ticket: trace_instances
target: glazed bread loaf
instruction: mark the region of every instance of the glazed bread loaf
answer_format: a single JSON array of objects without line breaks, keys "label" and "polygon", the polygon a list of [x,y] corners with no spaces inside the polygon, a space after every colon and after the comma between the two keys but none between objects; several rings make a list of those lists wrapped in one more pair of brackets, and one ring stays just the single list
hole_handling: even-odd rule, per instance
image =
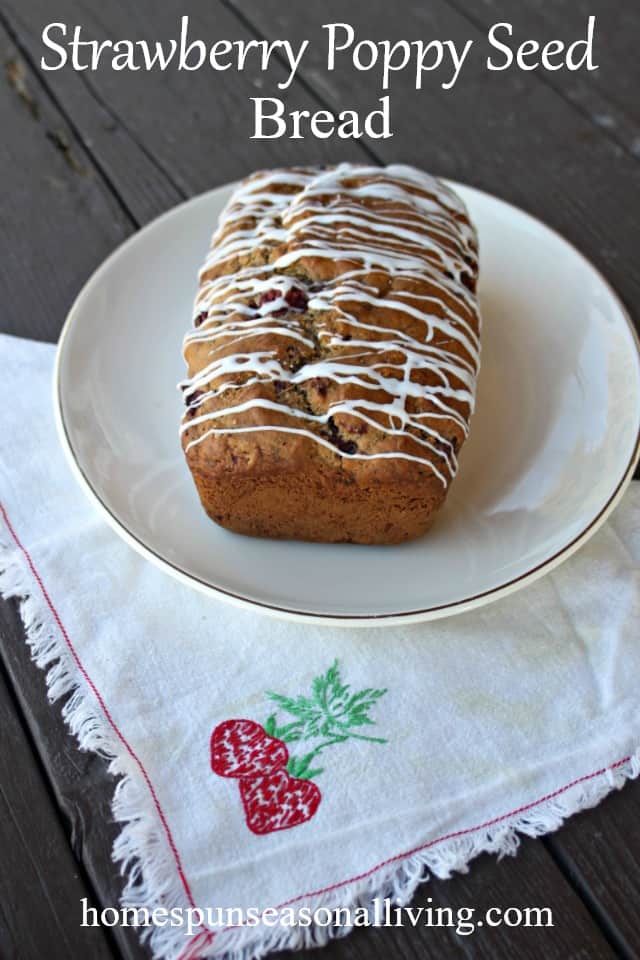
[{"label": "glazed bread loaf", "polygon": [[182,445],[204,509],[214,521],[234,531],[260,536],[337,542],[398,543],[426,532],[457,470],[457,456],[468,432],[478,370],[480,320],[476,297],[478,262],[476,234],[461,200],[444,184],[419,170],[399,164],[383,168],[343,164],[332,168],[303,167],[255,173],[237,188],[221,217],[201,274],[193,322],[183,348],[189,376],[182,384],[186,406],[181,428]]}]

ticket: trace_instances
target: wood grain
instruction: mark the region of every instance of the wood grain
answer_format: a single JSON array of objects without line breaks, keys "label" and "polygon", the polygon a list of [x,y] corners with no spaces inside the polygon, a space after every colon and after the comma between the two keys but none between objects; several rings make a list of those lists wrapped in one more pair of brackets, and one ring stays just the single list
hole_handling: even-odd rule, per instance
[{"label": "wood grain", "polygon": [[[554,868],[542,845],[537,841],[528,839],[523,841],[517,858],[506,858],[498,862],[494,857],[483,855],[472,864],[470,873],[447,880],[433,880],[420,887],[412,903],[412,907],[432,908],[434,918],[440,908],[445,926],[405,925],[401,928],[363,928],[355,930],[346,939],[333,942],[322,955],[333,960],[371,960],[377,958],[440,960],[444,957],[467,957],[476,960],[513,960],[514,955],[526,960],[564,960],[568,958],[602,960],[616,955],[594,925],[585,906]],[[509,908],[543,907],[552,904],[553,927],[490,928],[484,920],[487,909],[499,907],[504,913]],[[462,933],[456,932],[458,922],[470,918],[480,922],[472,933],[460,923]],[[291,953],[277,954],[277,960],[287,960]],[[296,956],[311,960],[312,954],[299,952]]]},{"label": "wood grain", "polygon": [[[47,946],[55,936],[50,920],[48,901],[42,896],[40,887],[50,888],[52,898],[65,905],[58,910],[58,923],[65,925],[71,946],[68,953],[54,954],[72,960],[95,956],[90,951],[95,938],[97,960],[107,955],[98,935],[89,928],[81,931],[81,896],[89,896],[98,906],[118,906],[123,882],[111,859],[111,848],[118,831],[111,813],[111,800],[116,781],[107,773],[105,761],[95,754],[79,751],[75,741],[66,730],[60,711],[60,704],[48,704],[44,675],[31,661],[17,607],[13,602],[1,602],[0,607],[0,656],[38,754],[38,761],[46,775],[66,829],[68,861],[63,861],[54,844],[63,833],[44,792],[34,790],[28,793],[29,781],[19,782],[29,771],[21,769],[13,789],[23,796],[22,843],[33,848],[40,872],[39,884],[35,883],[28,869],[12,871],[6,877],[4,862],[0,874],[13,889],[6,903],[9,908],[20,902],[23,917],[30,916],[34,939],[33,950],[22,944],[15,960],[33,960],[47,956],[47,948],[38,953],[36,946]],[[127,960],[142,960],[149,955],[132,929],[114,927],[108,939],[117,946],[117,954]],[[10,778],[3,775],[15,764],[12,742],[3,736],[0,749],[0,780],[5,790],[10,786]],[[48,830],[52,833],[51,856],[38,848]],[[81,863],[87,879],[82,893],[73,857]],[[20,924],[20,928],[27,932],[29,924]]]},{"label": "wood grain", "polygon": [[[20,720],[16,703],[6,681],[5,673],[0,667],[0,728],[2,732],[2,748],[0,752],[0,847],[2,858],[0,873],[0,954],[5,960],[46,956],[55,941],[60,955],[71,957],[90,956],[96,960],[105,960],[114,956],[110,936],[100,928],[81,928],[81,899],[85,898],[95,907],[93,892],[72,852],[56,806],[33,751],[33,745]],[[0,633],[5,641],[15,634],[15,624],[6,616],[8,604],[0,607]]]},{"label": "wood grain", "polygon": [[[112,71],[107,64],[92,73],[63,70],[46,73],[46,82],[70,116],[84,142],[89,144],[136,221],[141,224],[181,199],[241,177],[256,169],[288,162],[331,162],[335,157],[335,145],[328,140],[280,141],[249,141],[253,118],[251,96],[269,95],[288,74],[280,60],[263,75],[248,71],[216,73],[206,68],[189,74],[175,70],[131,73]],[[254,35],[220,2],[205,3],[192,0],[166,0],[161,4],[144,0],[133,5],[110,1],[108,5],[91,0],[61,0],[56,5],[56,21],[81,24],[91,38],[144,36],[155,41],[177,37],[181,15],[190,15],[190,34],[210,42],[219,39],[250,39]],[[40,31],[51,19],[50,0],[7,0],[7,16],[34,64],[38,63],[43,51]],[[285,93],[288,109],[306,106],[315,99],[300,83],[294,82]],[[341,150],[346,159],[361,160],[369,155],[361,145],[352,141]]]},{"label": "wood grain", "polygon": [[29,70],[14,43],[0,25],[0,48],[6,56],[0,84],[0,114],[11,135],[0,138],[0,163],[3,179],[0,201],[0,231],[5,240],[0,260],[0,292],[3,331],[46,340],[54,339],[76,294],[94,268],[133,229],[130,221],[91,163],[87,154],[35,75]]},{"label": "wood grain", "polygon": [[568,820],[561,831],[547,838],[545,843],[592,913],[607,929],[610,938],[620,956],[635,957],[640,956],[640,912],[631,906],[640,903],[640,831],[637,826],[640,819],[640,783],[636,782],[609,796],[595,809],[578,815]]},{"label": "wood grain", "polygon": [[637,95],[640,84],[640,59],[637,52],[638,26],[637,5],[626,0],[613,8],[609,0],[556,0],[552,3],[541,3],[536,0],[519,0],[517,10],[508,2],[496,3],[492,0],[450,0],[452,4],[472,22],[487,30],[492,24],[502,21],[511,22],[520,39],[531,38],[543,44],[555,38],[568,44],[585,36],[585,26],[589,16],[595,16],[594,59],[599,69],[592,72],[578,71],[574,72],[560,71],[547,72],[538,77],[559,92],[606,136],[622,147],[634,158],[640,160],[640,100]]}]

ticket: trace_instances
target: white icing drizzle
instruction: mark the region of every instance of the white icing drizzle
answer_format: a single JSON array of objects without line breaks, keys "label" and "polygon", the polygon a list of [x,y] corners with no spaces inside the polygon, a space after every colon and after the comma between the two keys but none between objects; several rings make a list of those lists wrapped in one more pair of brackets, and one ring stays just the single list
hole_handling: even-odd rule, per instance
[{"label": "white icing drizzle", "polygon": [[[446,487],[458,469],[455,447],[434,428],[434,421],[453,421],[467,435],[479,365],[479,317],[476,298],[463,281],[464,275],[477,270],[477,242],[461,200],[441,182],[409,166],[367,167],[343,164],[328,170],[316,168],[266,171],[246,181],[237,189],[224,212],[201,273],[201,286],[195,303],[194,328],[185,338],[185,356],[191,345],[210,343],[209,362],[182,385],[189,407],[181,432],[205,422],[207,429],[186,443],[186,450],[213,434],[275,431],[306,436],[343,457],[354,459],[398,458],[427,464]],[[221,394],[268,381],[299,385],[317,378],[357,389],[357,398],[342,398],[329,404],[326,413],[315,414],[260,396],[214,410],[196,414],[199,407]],[[355,442],[334,443],[335,437],[318,432],[339,414],[346,414],[391,437],[405,438],[401,449],[360,452]],[[290,272],[305,257],[340,260],[344,270],[335,279],[309,285]],[[258,248],[284,246],[289,248],[270,264],[246,265],[213,279],[202,279],[208,270],[230,259],[248,257]],[[307,362],[293,373],[278,360],[277,345],[290,343],[327,354]],[[398,310],[416,323],[421,332],[417,337],[384,324],[384,310]],[[242,423],[242,415],[256,407],[290,419],[292,423]],[[307,301],[306,311],[313,316],[314,341],[300,321],[294,298],[302,292]],[[381,297],[369,274],[386,272],[394,279],[394,289]],[[374,308],[373,323],[367,323],[352,312],[355,303]],[[429,412],[407,412],[407,399],[428,400]],[[256,349],[255,338],[266,335],[275,338],[273,349]],[[412,379],[413,371],[429,371],[432,381],[428,386]],[[426,283],[440,295],[414,292],[413,285]],[[446,348],[454,340],[463,355]],[[234,426],[217,423],[232,415]],[[240,229],[233,225],[245,220],[253,225]],[[337,321],[348,337],[334,331]],[[287,187],[287,192],[274,192],[274,186]],[[389,361],[389,353],[404,359]]]}]

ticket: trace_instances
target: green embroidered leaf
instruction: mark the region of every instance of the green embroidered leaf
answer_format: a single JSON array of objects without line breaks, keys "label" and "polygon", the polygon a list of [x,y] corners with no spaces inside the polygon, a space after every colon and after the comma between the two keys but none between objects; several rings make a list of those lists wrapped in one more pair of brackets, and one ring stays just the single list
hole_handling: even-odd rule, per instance
[{"label": "green embroidered leaf", "polygon": [[323,772],[323,768],[310,768],[310,762],[313,758],[316,751],[313,751],[301,758],[291,757],[288,762],[286,768],[289,774],[294,777],[301,779],[311,779],[315,776],[317,776]]},{"label": "green embroidered leaf", "polygon": [[299,779],[309,779],[309,780],[313,779],[322,773],[324,768],[315,768],[306,771]]},{"label": "green embroidered leaf", "polygon": [[275,736],[276,726],[276,718],[275,714],[271,714],[267,719],[264,724],[264,729],[267,734],[271,736]]},{"label": "green embroidered leaf", "polygon": [[283,696],[268,690],[267,696],[276,703],[283,709],[293,715],[303,720],[311,719],[319,713],[319,708],[316,702],[305,697],[301,696],[295,699]]},{"label": "green embroidered leaf", "polygon": [[369,725],[373,725],[375,723],[370,718],[365,715],[351,714],[348,721],[347,726]]},{"label": "green embroidered leaf", "polygon": [[349,708],[354,708],[360,705],[368,707],[372,705],[387,692],[387,688],[381,689],[376,689],[368,688],[353,695],[350,699],[348,704]]},{"label": "green embroidered leaf", "polygon": [[349,689],[348,685],[341,684],[337,659],[332,665],[324,676],[316,677],[313,682],[312,687],[316,702],[320,705],[326,706],[329,703],[336,702],[345,697]]},{"label": "green embroidered leaf", "polygon": [[325,738],[326,742],[316,747],[314,754],[334,743],[342,742],[350,737],[382,743],[387,742],[382,738],[369,737],[353,732],[353,728],[368,726],[375,723],[367,714],[385,693],[386,689],[367,688],[352,694],[350,685],[342,682],[337,659],[323,675],[316,677],[312,682],[311,697],[303,696],[292,698],[270,691],[266,695],[282,709],[294,717],[294,721],[282,727],[273,726],[273,735],[287,741]]},{"label": "green embroidered leaf", "polygon": [[311,761],[315,755],[315,751],[311,751],[299,759],[297,767],[297,775],[299,776],[306,771],[309,766]]},{"label": "green embroidered leaf", "polygon": [[290,712],[294,712],[295,704],[296,700],[276,693],[271,691],[266,692],[267,697],[275,702],[286,711]]},{"label": "green embroidered leaf", "polygon": [[280,726],[275,725],[268,730],[265,729],[267,733],[285,742],[292,742],[300,739],[304,733],[304,723],[300,721],[294,721],[294,722]]}]

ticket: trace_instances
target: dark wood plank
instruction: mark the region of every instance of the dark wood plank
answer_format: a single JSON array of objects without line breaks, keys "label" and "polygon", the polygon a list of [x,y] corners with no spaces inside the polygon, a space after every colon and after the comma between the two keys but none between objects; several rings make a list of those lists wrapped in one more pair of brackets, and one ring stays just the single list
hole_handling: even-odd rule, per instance
[{"label": "dark wood plank", "polygon": [[[62,85],[62,91],[51,90],[50,75],[39,70],[39,61],[41,52],[24,44],[22,34],[27,35],[5,11],[4,22],[20,50],[20,56],[34,73],[39,74],[40,80],[88,154],[104,180],[110,184],[114,165],[126,163],[128,177],[118,184],[117,194],[130,219],[138,224],[149,220],[184,198],[184,194],[158,164],[151,153],[136,138],[135,131],[130,131],[99,97],[83,73],[64,74],[76,78],[77,82]],[[65,93],[64,102],[58,99],[57,92]],[[43,18],[40,28],[46,23]]]},{"label": "dark wood plank", "polygon": [[[444,957],[467,957],[476,960],[513,960],[514,955],[526,960],[603,960],[617,956],[594,925],[585,906],[558,873],[539,841],[528,839],[523,842],[517,858],[506,858],[497,863],[494,857],[482,856],[473,863],[470,874],[443,881],[434,879],[420,887],[412,903],[414,907],[432,907],[434,918],[438,909],[451,911],[452,926],[411,926],[407,921],[402,928],[362,928],[355,930],[344,940],[334,941],[322,954],[332,960],[371,960],[375,958],[396,958],[406,960],[440,960]],[[511,907],[523,910],[532,906],[552,908],[553,927],[490,927],[483,918],[489,908],[499,908],[504,912]],[[473,921],[482,921],[473,932],[461,925],[462,934],[456,932],[457,920],[469,920],[469,907]],[[275,960],[287,960],[291,953],[280,953]],[[300,952],[295,956],[311,960],[312,954]],[[447,913],[443,913],[444,922],[448,921]]]},{"label": "dark wood plank", "polygon": [[0,743],[0,847],[2,859],[0,874],[0,955],[5,959],[47,957],[54,942],[60,956],[74,957],[89,956],[95,960],[106,960],[115,956],[110,937],[102,928],[81,928],[80,901],[86,897],[91,905],[95,905],[93,893],[72,853],[49,789],[32,751],[32,744],[19,720],[15,702],[0,667],[0,728],[2,732]]},{"label": "dark wood plank", "polygon": [[[36,76],[29,70],[20,51],[0,27],[0,44],[6,53],[8,69],[0,86],[0,111],[10,135],[2,137],[0,151],[4,182],[0,204],[0,232],[10,238],[0,259],[0,295],[3,305],[1,330],[46,340],[55,339],[71,302],[88,275],[132,229],[134,225]],[[122,883],[111,861],[111,847],[116,831],[112,823],[110,800],[115,783],[107,776],[105,762],[93,755],[79,753],[72,738],[66,733],[58,708],[49,707],[42,674],[31,664],[14,604],[0,604],[2,656],[33,738],[39,743],[43,765],[69,828],[76,855],[82,861],[103,905],[117,905]],[[116,931],[122,955],[132,959],[145,956],[134,933]],[[41,866],[48,885],[64,885],[55,859]],[[79,920],[77,901],[66,917],[70,932],[76,930]],[[46,931],[49,908],[45,902],[36,916]],[[23,952],[20,957],[46,955],[46,950],[38,954]],[[68,956],[87,955],[79,948]],[[28,872],[22,875],[23,883],[30,884]]]},{"label": "dark wood plank", "polygon": [[635,907],[640,901],[640,831],[637,826],[640,819],[640,781],[629,784],[621,791],[610,795],[595,809],[570,819],[558,833],[550,836],[545,843],[595,915],[608,925],[619,953],[631,957],[640,957],[640,913]]},{"label": "dark wood plank", "polygon": [[[469,39],[476,41],[477,53],[468,60],[453,91],[444,93],[435,74],[426,80],[423,91],[416,91],[410,74],[397,74],[391,89],[393,138],[370,144],[383,162],[406,160],[445,176],[475,185],[528,209],[574,242],[610,279],[637,318],[640,313],[640,264],[635,252],[640,246],[640,219],[629,215],[630,202],[640,194],[640,164],[561,94],[536,75],[519,72],[488,73],[480,52],[486,44],[486,32],[443,0],[422,4],[395,0],[392,17],[387,0],[374,0],[345,12],[343,0],[326,0],[320,5],[284,5],[278,0],[228,0],[268,38],[310,39],[311,43],[305,61],[304,78],[334,108],[350,105],[363,110],[372,109],[379,94],[377,76],[358,72],[342,57],[332,73],[326,71],[326,33],[321,24],[349,20],[360,39],[453,39],[461,46]],[[500,20],[500,8],[493,4],[492,21]],[[632,11],[631,0],[624,0],[623,6]],[[515,20],[515,6],[508,7]]]},{"label": "dark wood plank", "polygon": [[[68,830],[67,844],[71,843],[75,856],[83,865],[99,906],[118,906],[123,881],[111,860],[111,847],[118,832],[110,808],[115,782],[107,773],[105,761],[94,753],[79,752],[75,741],[67,732],[58,706],[48,704],[43,673],[31,661],[16,603],[1,602],[0,607],[0,656],[14,689],[27,726],[37,747],[42,768],[46,773]],[[30,794],[29,763],[33,766],[33,758],[28,756],[30,745],[23,745],[24,763],[14,785],[3,775],[15,765],[14,749],[2,738],[0,782],[23,798],[20,826],[23,844],[31,851],[39,872],[39,885],[48,891],[54,902],[56,888],[64,899],[56,920],[65,927],[70,944],[69,951],[57,954],[71,960],[94,956],[90,949],[95,937],[95,959],[109,956],[100,945],[100,928],[78,928],[81,920],[80,888],[73,885],[78,869],[68,845],[66,864],[54,843],[64,842],[59,820]],[[21,960],[34,960],[49,955],[47,947],[55,938],[47,899],[39,891],[29,871],[28,859],[23,855],[23,866],[9,873],[4,863],[0,875],[14,886],[15,894],[8,900],[1,898],[3,904],[10,905],[23,898],[28,905],[29,913],[16,918],[17,935],[35,938],[32,947],[25,941],[15,957]],[[113,927],[109,939],[117,948],[117,955],[129,960],[143,960],[150,955],[131,928]],[[51,858],[47,847],[38,844],[48,830],[51,835]],[[18,800],[14,808],[18,813]]]},{"label": "dark wood plank", "polygon": [[451,4],[485,30],[495,23],[504,20],[511,22],[521,39],[533,39],[543,43],[556,38],[567,44],[585,36],[585,26],[589,16],[595,16],[594,51],[598,71],[546,72],[543,80],[560,92],[608,136],[636,158],[640,158],[640,100],[637,95],[640,84],[640,59],[637,52],[638,8],[634,0],[622,0],[616,4],[614,13],[609,0],[556,0],[552,3],[541,3],[536,0],[520,0],[516,13],[506,5],[497,7],[492,0],[450,0]]},{"label": "dark wood plank", "polygon": [[510,905],[523,910],[528,907],[551,907],[554,927],[533,929],[522,926],[517,928],[490,928],[485,925],[463,941],[465,955],[480,960],[505,960],[518,956],[525,960],[537,958],[597,958],[615,955],[601,933],[597,931],[587,909],[557,870],[552,868],[545,848],[537,839],[523,839],[516,858],[505,858],[497,862],[494,856],[482,856],[471,865],[470,873],[456,878],[455,886],[449,881],[437,881],[422,890],[432,894],[435,903],[452,906],[454,910],[462,906],[474,906],[476,919],[495,905],[505,911]]},{"label": "dark wood plank", "polygon": [[4,65],[0,85],[0,113],[5,131],[0,141],[0,164],[3,179],[0,200],[0,231],[6,239],[0,259],[0,299],[2,306],[1,330],[42,339],[54,339],[77,292],[94,268],[131,231],[131,222],[92,165],[88,156],[34,74],[28,70],[18,49],[0,25],[0,48],[3,52]]},{"label": "dark wood plank", "polygon": [[[177,200],[230,181],[259,168],[291,162],[333,162],[336,146],[327,140],[251,140],[253,109],[250,97],[277,92],[277,83],[288,74],[278,61],[262,76],[248,69],[217,74],[207,68],[187,74],[176,70],[129,73],[113,71],[107,64],[91,74],[66,69],[46,73],[45,80],[104,169],[138,223],[142,223],[173,205]],[[215,39],[251,39],[252,33],[218,0],[211,3],[174,0],[160,4],[147,0],[132,5],[113,1],[107,5],[99,0],[59,0],[54,19],[72,24],[81,23],[88,38],[140,37],[163,41],[177,36],[181,16],[188,12],[192,37]],[[8,19],[33,63],[37,65],[44,50],[41,39],[42,28],[53,19],[49,0],[4,0]],[[295,81],[285,93],[289,109],[320,105],[316,98]],[[368,156],[363,146],[354,141],[341,145],[340,152],[344,159],[361,160]]]}]

